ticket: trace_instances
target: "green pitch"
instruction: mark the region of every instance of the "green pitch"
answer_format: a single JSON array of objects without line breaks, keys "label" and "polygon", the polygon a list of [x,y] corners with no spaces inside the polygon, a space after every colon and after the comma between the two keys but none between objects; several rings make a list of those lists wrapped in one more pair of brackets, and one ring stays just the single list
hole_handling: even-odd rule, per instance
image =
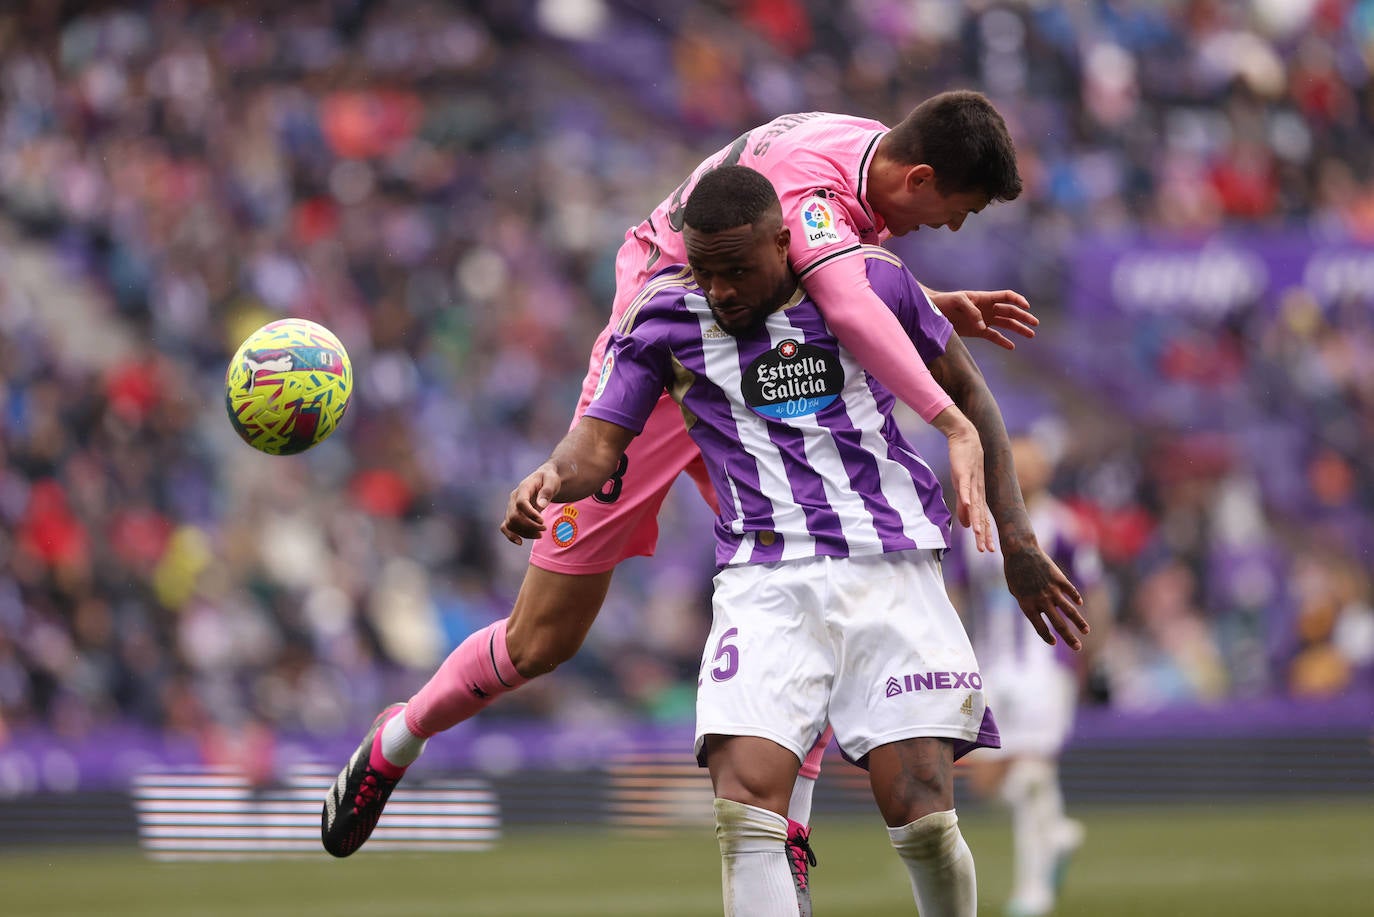
[{"label": "green pitch", "polygon": [[[0,911],[9,917],[187,917],[320,917],[455,915],[466,917],[593,917],[702,917],[720,913],[718,863],[714,838],[706,828],[656,839],[587,831],[509,833],[494,851],[437,855],[359,854],[346,862],[319,857],[208,863],[152,863],[133,850],[21,852],[0,847]],[[1265,915],[1368,916],[1374,896],[1374,799],[1351,799],[1305,803],[1133,807],[1075,811],[1088,827],[1087,842],[1070,871],[1058,917]],[[822,917],[913,915],[905,876],[875,814],[872,819],[820,818],[814,835],[820,865],[813,873],[815,912]],[[960,819],[979,866],[981,914],[999,915],[1009,880],[1008,824],[997,811],[970,812]]]}]

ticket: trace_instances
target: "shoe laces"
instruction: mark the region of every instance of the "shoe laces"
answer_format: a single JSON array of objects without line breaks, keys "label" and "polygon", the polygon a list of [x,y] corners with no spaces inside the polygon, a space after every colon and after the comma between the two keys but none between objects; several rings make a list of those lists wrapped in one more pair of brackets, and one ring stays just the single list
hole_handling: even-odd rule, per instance
[{"label": "shoe laces", "polygon": [[803,828],[798,828],[787,838],[787,846],[789,858],[793,873],[804,881],[809,867],[817,866],[817,858],[809,842],[808,832]]}]

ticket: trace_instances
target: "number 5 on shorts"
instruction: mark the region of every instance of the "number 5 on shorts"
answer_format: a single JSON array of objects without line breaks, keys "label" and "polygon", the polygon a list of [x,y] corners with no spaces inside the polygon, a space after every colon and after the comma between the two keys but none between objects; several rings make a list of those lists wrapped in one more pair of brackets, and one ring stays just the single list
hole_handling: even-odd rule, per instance
[{"label": "number 5 on shorts", "polygon": [[722,634],[712,660],[711,676],[714,681],[719,682],[727,681],[737,673],[739,668],[739,651],[738,647],[729,642],[738,635],[738,628],[730,628]]}]

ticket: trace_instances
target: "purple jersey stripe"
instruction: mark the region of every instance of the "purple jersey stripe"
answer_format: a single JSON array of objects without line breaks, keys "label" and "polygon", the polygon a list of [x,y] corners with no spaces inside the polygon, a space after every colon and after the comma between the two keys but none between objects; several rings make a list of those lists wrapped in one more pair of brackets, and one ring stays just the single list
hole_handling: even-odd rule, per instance
[{"label": "purple jersey stripe", "polygon": [[[691,419],[688,427],[704,458],[723,513],[716,526],[718,563],[770,562],[816,555],[849,556],[946,546],[949,520],[937,479],[898,430],[890,414],[895,402],[834,340],[815,305],[800,292],[757,331],[736,338],[720,329],[696,286],[670,282],[654,286],[610,342],[598,392],[588,404],[585,414],[638,429],[665,384]],[[875,248],[867,253],[869,280],[929,361],[942,354],[950,328],[898,260]]]}]

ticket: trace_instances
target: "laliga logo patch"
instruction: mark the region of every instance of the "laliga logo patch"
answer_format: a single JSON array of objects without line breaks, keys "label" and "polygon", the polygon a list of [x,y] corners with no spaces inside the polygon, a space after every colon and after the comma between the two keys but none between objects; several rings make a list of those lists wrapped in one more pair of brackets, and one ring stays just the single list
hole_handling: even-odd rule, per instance
[{"label": "laliga logo patch", "polygon": [[602,366],[594,393],[591,400],[596,400],[600,398],[604,391],[608,383],[614,364],[614,358],[612,354],[608,354],[605,359]]},{"label": "laliga logo patch", "polygon": [[834,217],[829,205],[821,199],[812,199],[802,208],[802,216],[808,248],[839,242],[840,238]]},{"label": "laliga logo patch", "polygon": [[843,387],[844,373],[837,356],[815,346],[788,339],[782,342],[774,349],[762,355],[749,366],[743,376],[742,390],[745,401],[756,413],[771,419],[789,419],[815,414],[835,401]]},{"label": "laliga logo patch", "polygon": [[578,512],[574,505],[565,505],[559,517],[553,524],[551,528],[551,534],[554,544],[560,548],[568,546],[574,542],[578,533],[577,518]]}]

